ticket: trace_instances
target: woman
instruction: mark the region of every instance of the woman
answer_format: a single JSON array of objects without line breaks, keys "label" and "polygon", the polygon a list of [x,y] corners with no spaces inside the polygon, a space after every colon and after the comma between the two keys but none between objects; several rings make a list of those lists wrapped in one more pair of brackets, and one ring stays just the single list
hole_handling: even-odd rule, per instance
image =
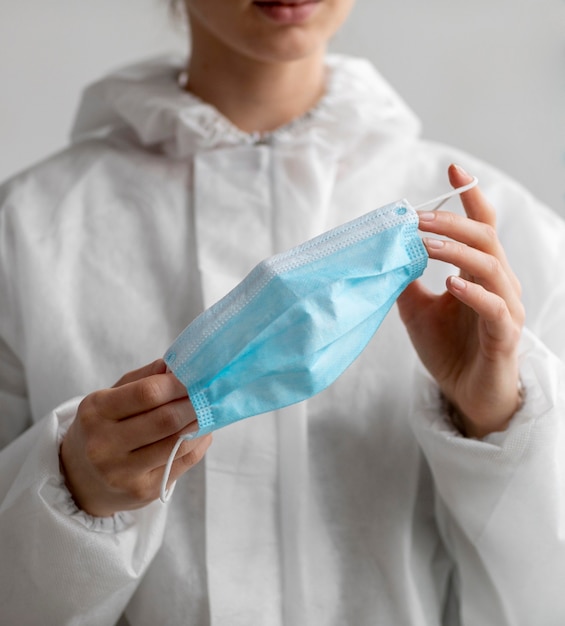
[{"label": "woman", "polygon": [[[565,347],[560,327],[565,291],[559,270],[565,225],[517,185],[464,153],[420,140],[418,120],[365,61],[325,56],[326,45],[352,7],[352,0],[318,0],[294,3],[217,0],[185,0],[191,30],[191,55],[184,75],[174,63],[157,61],[129,68],[89,88],[77,116],[74,146],[7,183],[1,191],[0,344],[2,435],[7,445],[0,454],[2,551],[1,616],[6,623],[173,624],[558,624],[565,615],[557,582],[565,572],[560,525],[563,437]],[[258,261],[403,195],[417,203],[443,192],[449,163],[458,162],[480,178],[484,192],[474,189],[462,195],[463,212],[422,213],[420,225],[432,263],[422,280],[411,284],[363,354],[329,389],[300,405],[252,418],[213,434],[183,443],[170,474],[178,485],[167,507],[156,501],[166,460],[179,435],[195,428],[195,416],[185,389],[158,359],[185,325],[236,285]],[[457,188],[471,179],[461,167],[449,167],[449,181]],[[420,359],[427,370],[411,375]]]}]

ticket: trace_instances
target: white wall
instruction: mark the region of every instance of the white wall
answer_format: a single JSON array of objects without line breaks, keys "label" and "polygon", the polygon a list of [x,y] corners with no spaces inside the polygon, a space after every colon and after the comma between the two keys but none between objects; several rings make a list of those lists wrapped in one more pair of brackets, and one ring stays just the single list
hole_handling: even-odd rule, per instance
[{"label": "white wall", "polygon": [[334,42],[334,47],[370,57],[422,119],[426,137],[452,144],[471,152],[513,175],[542,199],[565,216],[565,0],[358,0],[356,15]]},{"label": "white wall", "polygon": [[[509,172],[565,216],[565,0],[360,0],[350,22],[333,43],[333,49],[368,56],[422,117],[426,136],[460,146]],[[81,86],[113,68],[141,57],[185,47],[182,34],[174,26],[163,0],[98,0],[89,3],[74,0],[0,0],[0,180],[64,145]]]},{"label": "white wall", "polygon": [[174,24],[164,0],[0,0],[0,181],[65,144],[82,87],[113,68],[141,58],[183,47],[184,37]]}]

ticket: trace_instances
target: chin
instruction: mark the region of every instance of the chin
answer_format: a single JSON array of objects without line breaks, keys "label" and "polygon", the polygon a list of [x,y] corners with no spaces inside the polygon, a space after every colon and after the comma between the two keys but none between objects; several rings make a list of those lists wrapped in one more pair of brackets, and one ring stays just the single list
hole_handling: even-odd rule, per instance
[{"label": "chin", "polygon": [[264,41],[255,39],[247,51],[248,56],[267,63],[280,63],[298,61],[323,54],[326,48],[326,39],[322,37],[316,37],[309,33],[303,32],[287,32],[283,33],[278,37],[271,37]]}]

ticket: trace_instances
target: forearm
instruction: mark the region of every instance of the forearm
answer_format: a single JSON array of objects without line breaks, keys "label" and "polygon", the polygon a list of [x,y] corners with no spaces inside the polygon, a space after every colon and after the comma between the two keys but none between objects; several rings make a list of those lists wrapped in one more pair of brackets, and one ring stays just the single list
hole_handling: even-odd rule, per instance
[{"label": "forearm", "polygon": [[73,418],[77,402],[70,403],[37,424],[0,453],[0,486],[1,490],[0,523],[2,557],[0,561],[0,622],[5,623],[51,623],[66,624],[80,616],[84,623],[114,623],[119,617],[160,545],[165,521],[166,507],[156,504],[131,513],[115,515],[111,518],[93,518],[78,510],[65,487],[59,468],[58,448],[61,433],[60,424]]},{"label": "forearm", "polygon": [[430,465],[438,495],[437,515],[446,543],[456,562],[460,585],[460,605],[463,624],[489,623],[504,624],[561,623],[565,618],[565,609],[557,582],[565,578],[565,545],[560,539],[563,535],[563,498],[561,486],[565,475],[565,432],[563,422],[565,414],[565,366],[533,338],[527,336],[521,360],[521,371],[527,395],[525,406],[515,415],[507,431],[490,435],[481,441],[463,438],[439,411],[439,394],[428,387],[425,405],[416,418],[415,431]]}]

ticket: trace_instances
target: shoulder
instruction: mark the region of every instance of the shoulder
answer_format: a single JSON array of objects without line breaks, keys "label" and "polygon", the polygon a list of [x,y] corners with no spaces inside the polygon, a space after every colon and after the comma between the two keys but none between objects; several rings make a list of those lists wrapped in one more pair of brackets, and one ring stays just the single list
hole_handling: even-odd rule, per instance
[{"label": "shoulder", "polygon": [[15,226],[24,221],[27,228],[41,229],[42,225],[51,224],[71,212],[76,215],[87,210],[91,211],[111,200],[114,205],[118,199],[124,201],[130,196],[139,196],[144,185],[153,178],[159,178],[167,167],[167,159],[127,141],[107,137],[88,139],[75,144],[53,155],[11,178],[0,186],[0,218],[5,226],[7,222]]},{"label": "shoulder", "polygon": [[0,186],[0,210],[4,212],[12,210],[12,207],[28,205],[35,200],[39,201],[40,207],[46,207],[56,202],[64,194],[79,180],[89,173],[95,165],[111,158],[113,149],[107,142],[98,140],[90,140],[66,148],[54,154],[10,178]]}]

